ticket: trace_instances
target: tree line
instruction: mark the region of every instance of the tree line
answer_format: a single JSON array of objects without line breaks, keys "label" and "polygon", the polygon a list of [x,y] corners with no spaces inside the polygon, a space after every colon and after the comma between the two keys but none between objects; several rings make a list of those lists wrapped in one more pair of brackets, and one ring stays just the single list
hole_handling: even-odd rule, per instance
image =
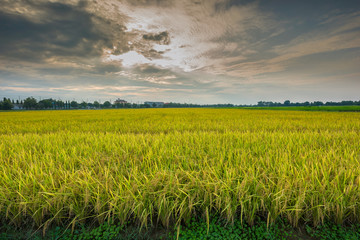
[{"label": "tree line", "polygon": [[29,97],[24,100],[18,100],[14,101],[9,98],[4,98],[0,103],[0,110],[8,110],[16,108],[19,109],[34,110],[55,109],[53,110],[60,109],[77,109],[98,108],[111,108],[113,104],[112,105],[109,101],[105,101],[102,105],[97,101],[91,102],[87,102],[83,101],[79,103],[76,101],[65,101],[53,99],[51,98],[38,101],[34,97]]},{"label": "tree line", "polygon": [[[14,101],[9,98],[4,98],[4,100],[0,102],[0,109],[3,110],[19,109],[34,110],[42,110],[51,109],[55,110],[66,109],[99,109],[122,108],[149,108],[158,107],[160,106],[154,106],[146,103],[142,104],[123,102],[116,102],[105,101],[103,104],[98,101],[90,102],[81,101],[83,102],[71,101],[65,101],[53,99],[51,98],[38,101],[38,100],[32,97],[29,97],[23,100],[18,100]],[[206,107],[233,107],[236,105],[230,104],[215,104],[205,105],[197,104],[179,103],[175,103],[171,102],[169,103],[165,103],[160,107],[166,108],[183,108]]]},{"label": "tree line", "polygon": [[[105,101],[103,104],[98,101],[90,102],[81,101],[83,102],[71,101],[66,101],[58,100],[50,98],[41,100],[39,101],[33,97],[29,97],[23,100],[12,100],[9,98],[3,98],[0,102],[0,110],[22,109],[31,110],[38,110],[51,109],[55,110],[64,109],[99,109],[122,108],[147,108],[156,107],[149,104],[142,104],[123,102],[116,102]],[[360,105],[360,101],[323,102],[319,101],[309,102],[308,101],[299,103],[300,102],[292,102],[289,100],[287,100],[282,103],[278,102],[266,101],[260,101],[255,105],[245,105],[223,104],[204,104],[174,103],[172,102],[163,104],[161,107],[164,108],[191,108],[214,107],[224,108],[225,107],[260,107],[293,106],[339,106],[356,105]]]},{"label": "tree line", "polygon": [[292,102],[289,100],[287,100],[282,103],[278,102],[266,101],[259,101],[257,105],[259,107],[267,107],[286,106],[347,106],[360,105],[360,101],[349,101],[331,102],[333,101],[327,102],[318,101],[310,102],[309,101],[303,102]]}]

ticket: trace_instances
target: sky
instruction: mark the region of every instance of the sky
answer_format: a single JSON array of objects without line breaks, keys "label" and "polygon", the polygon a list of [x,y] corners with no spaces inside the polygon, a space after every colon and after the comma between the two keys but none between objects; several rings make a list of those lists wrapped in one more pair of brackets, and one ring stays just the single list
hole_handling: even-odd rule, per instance
[{"label": "sky", "polygon": [[92,0],[85,1],[73,0],[0,0],[0,97],[22,99],[32,96],[38,99],[50,97],[63,100],[96,101],[102,102],[119,98],[132,102],[154,101],[209,104],[218,103],[255,104],[259,101],[281,102],[288,100],[294,102],[360,100],[360,1],[356,0],[305,0],[301,1],[267,0]]}]

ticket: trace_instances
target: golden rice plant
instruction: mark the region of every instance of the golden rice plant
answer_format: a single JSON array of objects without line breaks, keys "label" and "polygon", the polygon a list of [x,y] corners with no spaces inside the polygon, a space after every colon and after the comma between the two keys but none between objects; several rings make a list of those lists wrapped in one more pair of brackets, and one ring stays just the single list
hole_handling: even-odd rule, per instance
[{"label": "golden rice plant", "polygon": [[158,223],[165,225],[178,224],[198,214],[206,219],[213,213],[223,216],[230,222],[237,218],[252,224],[258,215],[266,217],[269,223],[280,217],[288,219],[295,227],[300,221],[310,222],[315,225],[327,220],[339,223],[347,222],[360,223],[360,113],[276,111],[229,109],[131,109],[127,110],[95,110],[7,112],[0,113],[0,211],[2,218],[14,224],[20,224],[31,221],[37,225],[45,227],[52,223],[71,223],[95,220],[99,222],[110,221],[133,221],[143,225]]}]

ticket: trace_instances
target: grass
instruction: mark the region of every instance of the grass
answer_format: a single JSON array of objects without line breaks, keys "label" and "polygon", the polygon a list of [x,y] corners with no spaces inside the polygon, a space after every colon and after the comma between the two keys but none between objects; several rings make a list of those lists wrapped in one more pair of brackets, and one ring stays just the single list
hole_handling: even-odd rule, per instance
[{"label": "grass", "polygon": [[360,114],[356,113],[247,110],[232,109],[131,109],[125,110],[6,112],[0,114],[0,205],[0,213],[2,221],[15,226],[29,225],[41,228],[44,232],[53,225],[61,225],[71,229],[78,224],[95,223],[124,224],[129,221],[144,227],[158,224],[162,226],[179,226],[196,216],[202,218],[210,226],[210,215],[216,214],[231,224],[238,223],[253,225],[259,216],[265,219],[268,226],[279,218],[284,219],[293,227],[305,222],[315,227],[326,221],[338,224],[348,223],[353,224],[360,223]]}]

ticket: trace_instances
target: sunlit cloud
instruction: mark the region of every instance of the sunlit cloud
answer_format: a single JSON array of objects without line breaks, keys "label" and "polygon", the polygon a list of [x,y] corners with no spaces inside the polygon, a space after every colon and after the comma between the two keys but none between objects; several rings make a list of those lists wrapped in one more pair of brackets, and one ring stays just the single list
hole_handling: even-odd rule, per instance
[{"label": "sunlit cloud", "polygon": [[[207,67],[216,64],[220,61],[226,60],[227,57],[221,56],[214,56],[211,52],[218,51],[232,52],[238,49],[238,42],[228,42],[228,38],[240,36],[244,39],[251,37],[247,30],[269,31],[271,27],[269,18],[267,14],[260,13],[255,4],[242,5],[234,6],[226,10],[217,12],[215,6],[219,2],[213,1],[207,1],[200,5],[190,1],[178,1],[172,5],[162,8],[137,5],[128,4],[130,3],[114,1],[119,7],[119,11],[128,16],[128,20],[124,23],[128,33],[133,33],[135,37],[130,41],[133,51],[116,56],[111,53],[104,57],[105,61],[112,60],[122,60],[123,66],[128,67],[145,63],[164,68],[176,68],[189,72]],[[170,39],[167,44],[161,44],[155,41],[147,41],[142,37],[148,34],[158,34],[163,32],[168,33]],[[151,51],[162,52],[158,58],[152,58],[150,53]],[[237,58],[242,59],[241,55]]]},{"label": "sunlit cloud", "polygon": [[138,65],[151,63],[151,61],[135,51],[129,51],[129,52],[119,55],[113,55],[111,54],[104,59],[105,63],[107,61],[119,61],[123,67],[127,67],[128,68]]}]

